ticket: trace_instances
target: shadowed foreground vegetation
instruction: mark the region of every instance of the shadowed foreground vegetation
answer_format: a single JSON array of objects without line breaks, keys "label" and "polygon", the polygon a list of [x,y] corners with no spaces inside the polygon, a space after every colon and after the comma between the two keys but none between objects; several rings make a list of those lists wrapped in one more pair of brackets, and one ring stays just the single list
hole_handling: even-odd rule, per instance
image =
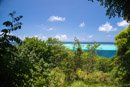
[{"label": "shadowed foreground vegetation", "polygon": [[[95,43],[94,45],[88,45],[88,52],[83,52],[78,39],[74,38],[74,47],[75,51],[71,51],[63,46],[62,42],[54,38],[48,38],[48,40],[44,41],[40,39],[34,37],[32,38],[25,38],[23,42],[17,37],[10,34],[10,32],[20,29],[22,24],[22,23],[18,21],[23,17],[21,16],[17,16],[19,17],[14,18],[15,13],[11,13],[10,15],[13,19],[13,21],[7,21],[2,24],[7,28],[1,30],[1,32],[2,32],[0,36],[0,87],[105,87],[103,86],[112,87],[126,87],[130,86],[130,35],[130,26],[126,29],[124,30],[116,36],[116,42],[115,42],[118,48],[117,55],[114,56],[116,57],[110,58],[104,58],[97,55],[96,49],[99,45]],[[11,43],[16,43],[14,44]]]}]

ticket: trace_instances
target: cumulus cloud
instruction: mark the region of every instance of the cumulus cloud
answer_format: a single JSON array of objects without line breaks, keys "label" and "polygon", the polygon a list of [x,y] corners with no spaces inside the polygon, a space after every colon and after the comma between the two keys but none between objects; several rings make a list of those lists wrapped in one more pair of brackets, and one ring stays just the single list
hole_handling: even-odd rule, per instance
[{"label": "cumulus cloud", "polygon": [[83,28],[84,26],[85,28],[85,23],[83,22],[81,23],[80,23],[79,27]]},{"label": "cumulus cloud", "polygon": [[122,21],[117,23],[118,26],[121,27],[127,27],[130,23],[129,23],[125,20]]},{"label": "cumulus cloud", "polygon": [[116,31],[118,29],[114,28],[113,27],[110,23],[106,22],[106,23],[100,26],[99,27],[99,31],[104,32]]},{"label": "cumulus cloud", "polygon": [[67,40],[68,37],[66,36],[68,35],[62,34],[58,35],[57,35],[54,37],[62,41],[65,40]]},{"label": "cumulus cloud", "polygon": [[62,22],[66,20],[66,18],[64,17],[54,16],[50,16],[52,17],[49,17],[48,21],[52,22],[57,21]]}]

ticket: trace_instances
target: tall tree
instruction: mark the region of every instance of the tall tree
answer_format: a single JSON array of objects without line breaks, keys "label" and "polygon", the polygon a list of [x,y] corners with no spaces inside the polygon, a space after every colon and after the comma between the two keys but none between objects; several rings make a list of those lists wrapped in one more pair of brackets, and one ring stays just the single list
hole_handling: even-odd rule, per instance
[{"label": "tall tree", "polygon": [[116,44],[118,48],[117,52],[117,56],[114,61],[115,68],[114,66],[113,73],[114,73],[116,78],[120,81],[124,83],[124,82],[128,82],[129,84],[130,80],[130,77],[129,79],[130,75],[130,25],[129,27],[125,29],[118,34],[116,36]]},{"label": "tall tree", "polygon": [[74,45],[73,49],[75,50],[75,58],[74,56],[75,60],[74,58],[75,62],[74,60],[75,64],[75,71],[77,68],[81,68],[81,63],[82,65],[81,61],[81,57],[83,52],[81,46],[80,42],[75,36],[74,41]]},{"label": "tall tree", "polygon": [[13,35],[10,34],[11,32],[21,28],[22,23],[18,21],[23,17],[21,16],[15,17],[15,13],[17,12],[13,12],[9,14],[11,16],[12,20],[13,21],[6,21],[2,24],[7,28],[5,28],[1,30],[0,39],[0,87],[9,87],[13,86],[14,82],[15,74],[14,68],[15,64],[16,53],[17,55],[16,47],[11,43],[15,43],[20,44],[21,42],[21,40],[17,37]]}]

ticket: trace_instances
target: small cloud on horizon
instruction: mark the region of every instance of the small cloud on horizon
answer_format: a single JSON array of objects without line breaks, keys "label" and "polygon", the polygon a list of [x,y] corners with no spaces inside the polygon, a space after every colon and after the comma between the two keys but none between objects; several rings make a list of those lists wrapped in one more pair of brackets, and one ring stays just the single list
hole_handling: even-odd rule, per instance
[{"label": "small cloud on horizon", "polygon": [[63,22],[67,19],[64,17],[56,16],[52,16],[50,17],[49,17],[48,21],[53,22],[57,22],[55,21],[59,22]]},{"label": "small cloud on horizon", "polygon": [[45,40],[47,39],[47,37],[42,35],[35,35],[30,37],[36,37],[40,39]]},{"label": "small cloud on horizon", "polygon": [[58,34],[60,35],[55,35],[54,37],[62,41],[69,39],[68,38],[66,34]]},{"label": "small cloud on horizon", "polygon": [[24,35],[24,36],[21,37],[20,35],[20,39],[23,40],[27,37],[30,38],[35,37],[42,40],[46,40],[48,38],[46,36],[40,35],[27,36]]}]

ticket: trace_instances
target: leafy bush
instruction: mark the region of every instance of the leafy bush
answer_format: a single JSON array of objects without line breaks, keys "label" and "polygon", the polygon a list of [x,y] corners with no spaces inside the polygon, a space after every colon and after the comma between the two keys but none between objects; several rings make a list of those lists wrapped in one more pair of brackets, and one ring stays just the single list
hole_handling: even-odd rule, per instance
[{"label": "leafy bush", "polygon": [[[20,68],[19,73],[18,71],[19,78],[22,77],[24,78],[24,86],[45,86],[52,85],[56,82],[57,84],[54,84],[58,86],[58,85],[62,82],[57,83],[58,81],[59,79],[57,75],[59,74],[63,75],[59,68],[54,68],[57,66],[61,67],[62,68],[61,64],[62,65],[61,61],[65,60],[68,56],[68,52],[66,51],[65,47],[62,46],[61,41],[60,43],[57,39],[49,38],[46,42],[34,37],[32,38],[27,38],[23,41],[22,45],[18,47],[19,52],[18,50],[19,55],[18,64],[17,62],[18,66],[16,67]],[[58,79],[54,80],[55,78],[55,73]],[[50,78],[53,80],[51,80],[48,79]],[[50,81],[51,81],[51,85],[50,82]],[[54,79],[53,77],[54,75]]]},{"label": "leafy bush", "polygon": [[87,87],[87,85],[82,81],[75,81],[71,84],[72,85],[68,87]]},{"label": "leafy bush", "polygon": [[114,66],[113,71],[114,76],[118,79],[117,80],[124,83],[124,82],[129,83],[130,81],[130,77],[129,79],[130,75],[130,25],[129,27],[120,32],[115,38],[116,38],[116,42],[115,42],[118,48],[117,55],[118,56],[114,59],[113,66]]},{"label": "leafy bush", "polygon": [[110,73],[105,73],[101,71],[96,71],[91,73],[87,73],[87,72],[80,70],[82,69],[77,69],[77,72],[76,73],[80,79],[80,80],[84,81],[87,85],[87,83],[100,83],[113,84],[115,83],[114,79]]},{"label": "leafy bush", "polygon": [[110,72],[112,69],[112,62],[111,64],[112,60],[111,59],[100,57],[98,57],[94,60],[96,60],[95,65],[95,70],[100,71],[106,72]]},{"label": "leafy bush", "polygon": [[52,87],[64,87],[65,83],[65,75],[62,70],[57,67],[53,69],[52,69],[50,73],[49,72],[48,82],[49,80],[49,85],[47,86]]}]

